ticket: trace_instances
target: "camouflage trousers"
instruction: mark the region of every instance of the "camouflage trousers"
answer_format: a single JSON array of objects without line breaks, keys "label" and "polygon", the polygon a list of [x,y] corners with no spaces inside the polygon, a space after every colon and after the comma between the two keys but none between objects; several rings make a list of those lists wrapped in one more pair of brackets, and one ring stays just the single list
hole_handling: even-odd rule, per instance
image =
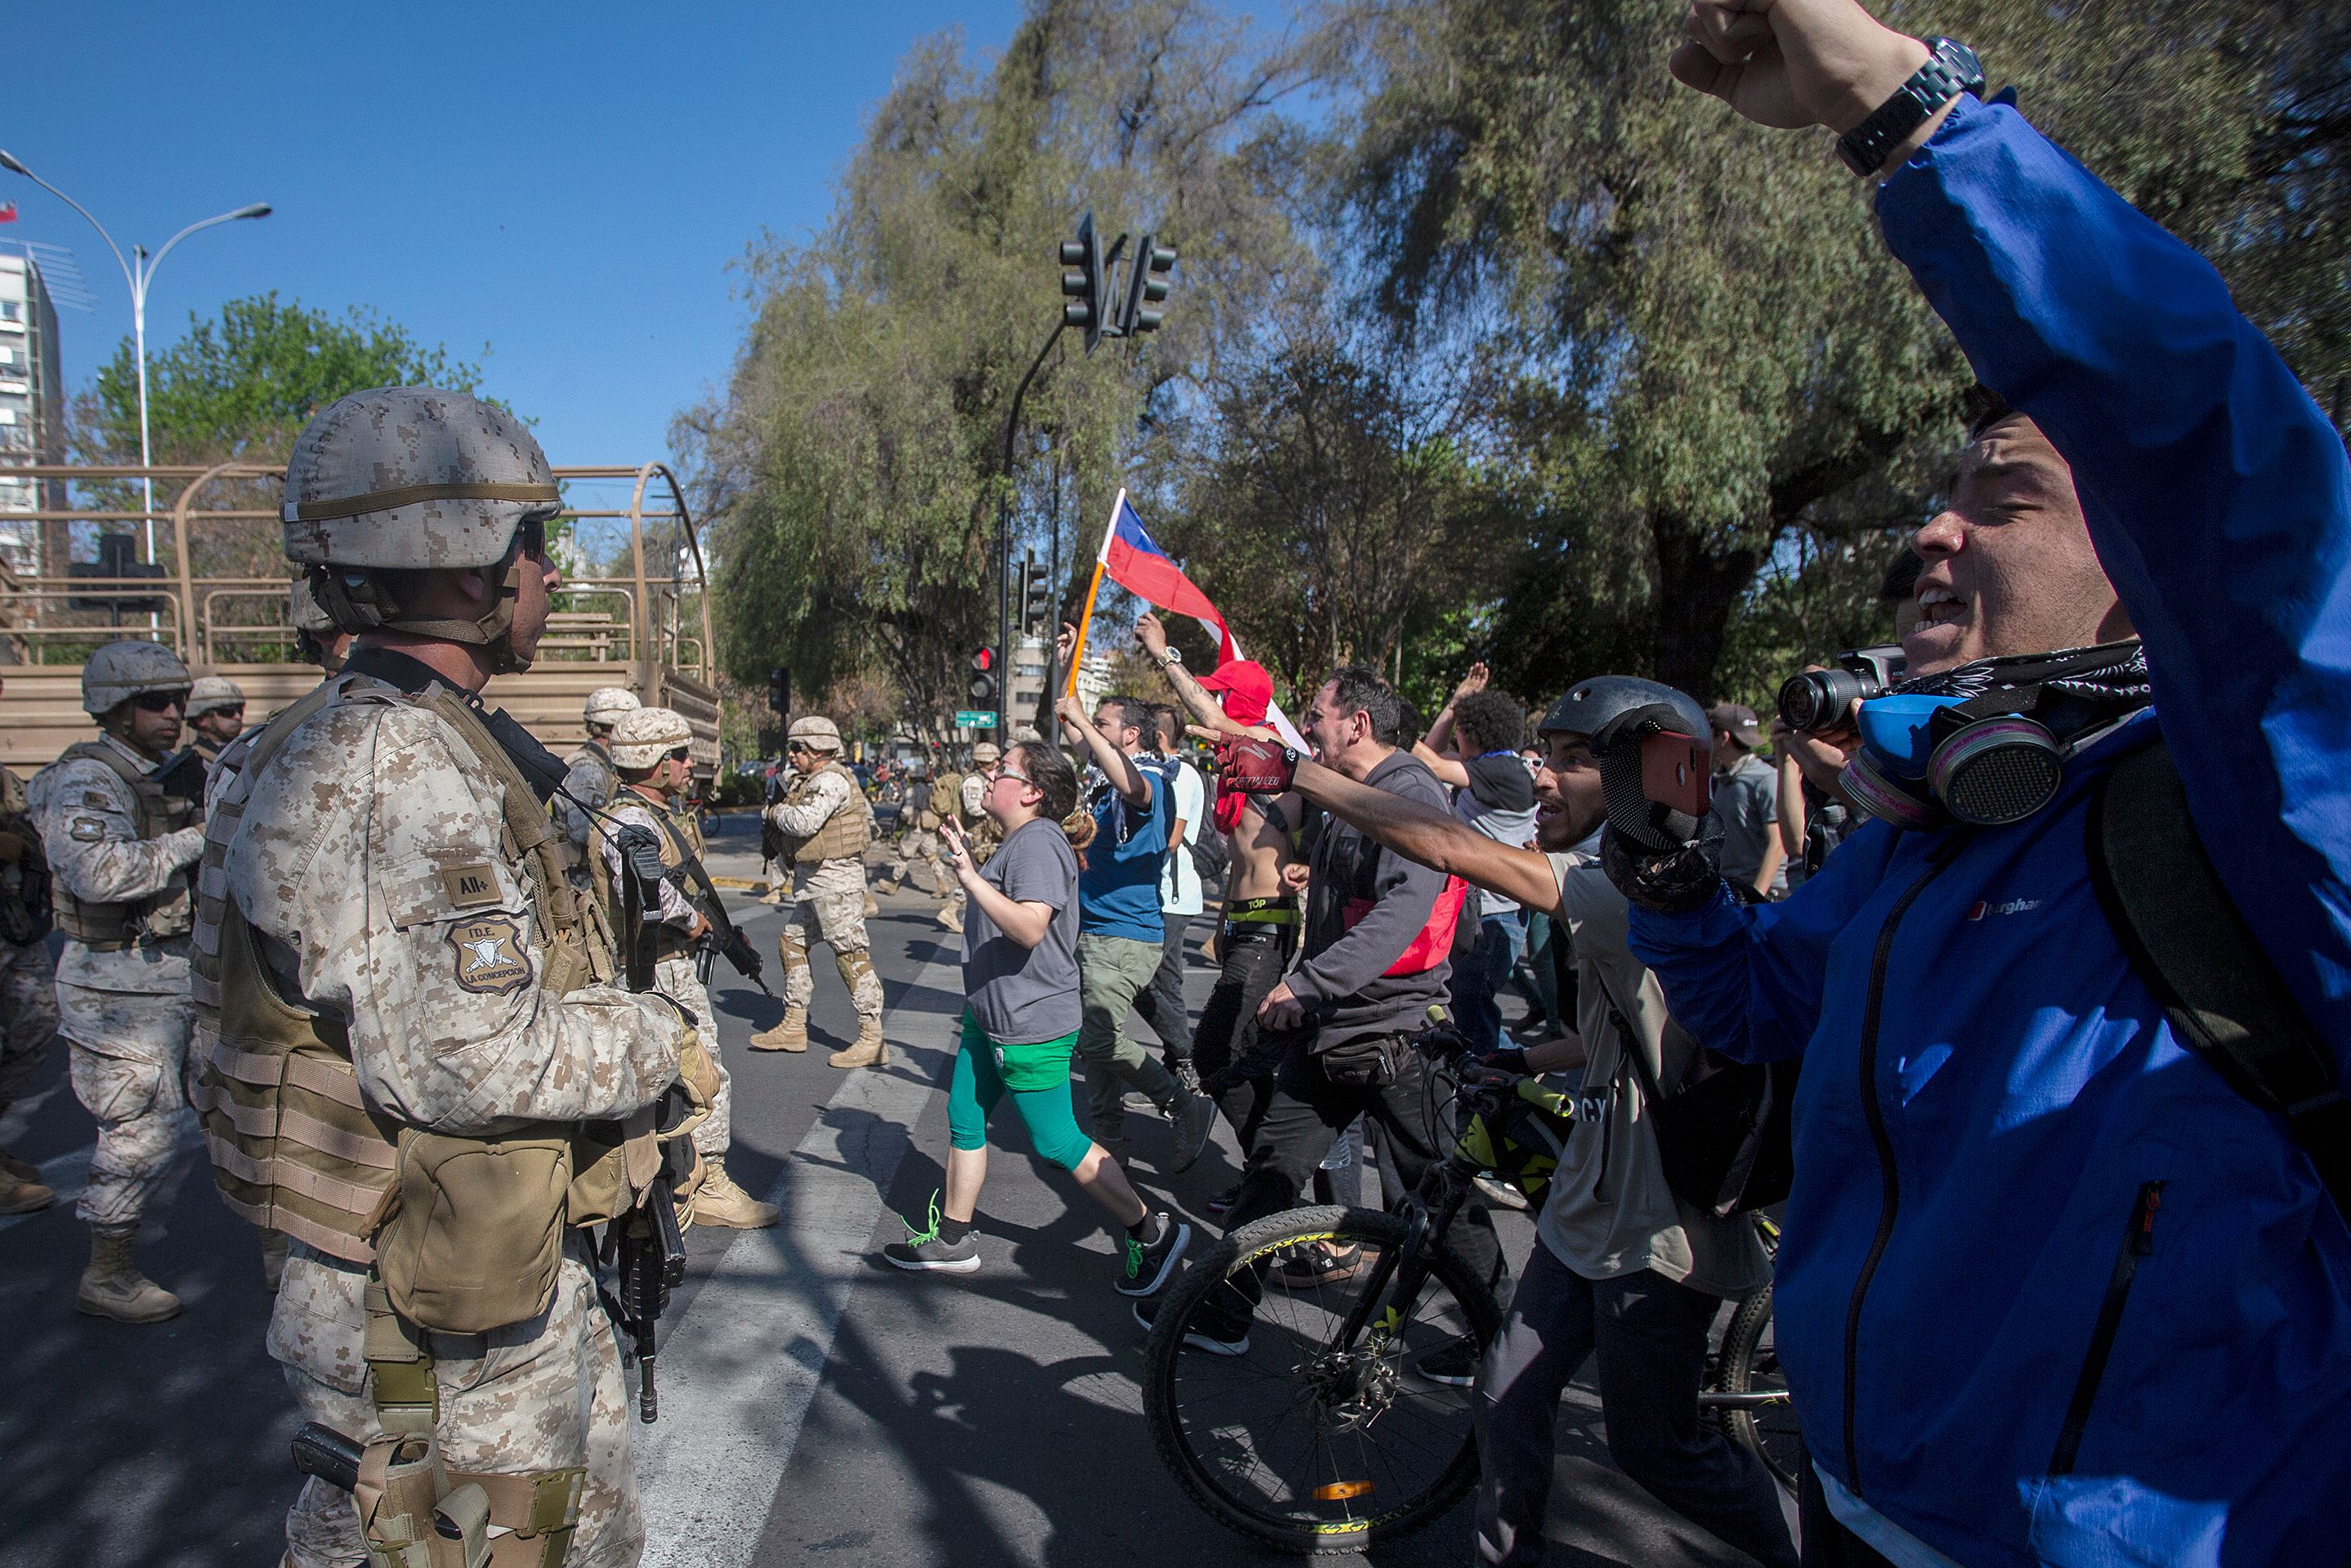
[{"label": "camouflage trousers", "polygon": [[891,873],[893,879],[903,885],[915,885],[911,869],[917,861],[927,865],[936,896],[950,905],[960,906],[965,897],[961,887],[947,868],[939,832],[916,827],[905,830],[893,848]]},{"label": "camouflage trousers", "polygon": [[139,1223],[169,1172],[181,1134],[181,1116],[187,1103],[184,1076],[193,1009],[188,994],[156,995],[96,990],[59,980],[55,986],[62,1031],[68,1040],[70,1078],[75,1095],[98,1123],[97,1145],[77,1214],[87,1223],[104,1227]]},{"label": "camouflage trousers", "polygon": [[707,990],[696,974],[695,962],[690,956],[660,959],[655,966],[655,988],[690,1010],[696,1018],[696,1032],[704,1051],[716,1071],[718,1086],[706,1119],[693,1130],[695,1150],[708,1156],[723,1156],[731,1145],[731,1077],[721,1056],[714,1010]]},{"label": "camouflage trousers", "polygon": [[861,1020],[879,1020],[883,1008],[883,989],[872,964],[863,914],[865,885],[862,862],[844,857],[794,870],[795,886],[778,946],[783,968],[783,998],[788,1009],[807,1009],[813,994],[814,983],[808,951],[812,935],[833,949],[836,966]]},{"label": "camouflage trousers", "polygon": [[0,942],[0,1109],[23,1096],[38,1078],[59,1031],[57,991],[54,977],[55,963],[43,942],[21,946]]},{"label": "camouflage trousers", "polygon": [[[545,1317],[480,1335],[423,1334],[434,1365],[440,1409],[434,1431],[444,1464],[454,1471],[511,1474],[585,1466],[578,1528],[566,1558],[567,1568],[625,1568],[639,1562],[644,1536],[630,1453],[628,1405],[613,1328],[599,1301],[575,1232],[572,1252],[560,1267],[556,1301]],[[303,1416],[364,1443],[381,1435],[364,1358],[364,1273],[296,1242],[292,1249],[268,1327],[267,1349],[281,1364]],[[348,1568],[364,1559],[365,1546],[350,1494],[316,1479],[307,1480],[287,1517],[286,1538],[296,1568]]]}]

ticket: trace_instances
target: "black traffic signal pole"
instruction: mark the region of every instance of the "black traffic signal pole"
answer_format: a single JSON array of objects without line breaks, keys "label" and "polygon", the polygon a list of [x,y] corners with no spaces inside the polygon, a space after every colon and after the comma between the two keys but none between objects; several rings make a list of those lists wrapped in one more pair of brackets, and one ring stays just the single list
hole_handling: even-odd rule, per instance
[{"label": "black traffic signal pole", "polygon": [[[1068,323],[1058,308],[1053,325],[1015,392],[1007,421],[1000,473],[1005,484],[1000,498],[997,551],[999,569],[999,598],[998,677],[997,688],[998,744],[1001,747],[1009,739],[1009,678],[1011,653],[1012,601],[1010,540],[1010,504],[1015,451],[1020,410],[1027,392]],[[1053,682],[1052,658],[1048,654],[1048,693]]]}]

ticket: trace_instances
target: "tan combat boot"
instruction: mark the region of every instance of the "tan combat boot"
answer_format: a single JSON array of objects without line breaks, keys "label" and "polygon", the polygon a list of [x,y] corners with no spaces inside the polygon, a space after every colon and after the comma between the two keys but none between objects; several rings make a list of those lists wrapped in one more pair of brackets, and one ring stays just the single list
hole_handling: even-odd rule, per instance
[{"label": "tan combat boot", "polygon": [[76,1308],[83,1313],[131,1323],[152,1323],[177,1315],[183,1304],[175,1295],[143,1277],[132,1259],[132,1245],[138,1228],[133,1226],[91,1226],[92,1258],[79,1281]]},{"label": "tan combat boot", "polygon": [[942,904],[936,917],[938,925],[951,932],[961,934],[963,927],[956,907],[952,904]]},{"label": "tan combat boot", "polygon": [[783,1019],[769,1030],[756,1033],[749,1038],[748,1043],[754,1050],[805,1052],[809,1048],[806,1009],[788,1008]]},{"label": "tan combat boot", "polygon": [[753,1197],[735,1182],[718,1157],[704,1154],[705,1177],[692,1198],[692,1217],[694,1223],[744,1229],[769,1228],[779,1222],[779,1208]]},{"label": "tan combat boot", "polygon": [[0,1216],[22,1215],[46,1209],[57,1200],[54,1190],[36,1180],[26,1180],[4,1168],[0,1168]]},{"label": "tan combat boot", "polygon": [[879,1018],[862,1018],[861,1021],[861,1033],[850,1047],[832,1053],[828,1059],[831,1066],[843,1070],[869,1066],[878,1067],[887,1063],[888,1054]]},{"label": "tan combat boot", "polygon": [[862,905],[862,914],[869,918],[878,915],[880,907],[870,887],[863,895]]}]

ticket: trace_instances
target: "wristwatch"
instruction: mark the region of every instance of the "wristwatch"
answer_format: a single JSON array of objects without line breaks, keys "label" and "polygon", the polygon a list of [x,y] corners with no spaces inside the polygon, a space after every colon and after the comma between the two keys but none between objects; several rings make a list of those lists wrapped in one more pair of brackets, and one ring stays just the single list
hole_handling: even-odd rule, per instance
[{"label": "wristwatch", "polygon": [[1171,643],[1156,662],[1163,668],[1178,664],[1183,662],[1180,650]]},{"label": "wristwatch", "polygon": [[1963,91],[1980,97],[1985,78],[1978,56],[1967,45],[1941,37],[1928,40],[1931,57],[1882,105],[1864,121],[1836,139],[1839,157],[1855,174],[1866,177],[1876,174],[1891,152],[1933,114]]}]

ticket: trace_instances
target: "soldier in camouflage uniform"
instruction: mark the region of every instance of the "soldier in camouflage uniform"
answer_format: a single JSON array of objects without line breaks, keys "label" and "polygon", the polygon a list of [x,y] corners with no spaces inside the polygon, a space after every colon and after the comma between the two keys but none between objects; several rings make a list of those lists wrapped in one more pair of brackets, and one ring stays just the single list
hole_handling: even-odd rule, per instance
[{"label": "soldier in camouflage uniform", "polygon": [[[39,830],[30,817],[25,786],[13,771],[0,767],[0,1116],[30,1088],[46,1064],[59,1030],[54,966],[44,939],[51,925],[47,874]],[[57,1194],[39,1180],[38,1167],[0,1148],[0,1216],[32,1212],[53,1206]]]},{"label": "soldier in camouflage uniform", "polygon": [[[618,988],[611,936],[600,907],[569,888],[544,804],[561,764],[473,695],[495,673],[527,667],[559,580],[544,539],[560,495],[535,438],[506,411],[461,394],[403,387],[355,393],[321,411],[295,444],[284,495],[287,550],[338,622],[360,632],[344,671],[276,719],[214,800],[196,989],[207,1032],[200,1096],[222,1195],[236,1208],[296,1238],[267,1336],[304,1415],[366,1445],[429,1435],[449,1476],[491,1482],[491,1522],[512,1527],[517,1493],[577,1522],[564,1561],[577,1568],[634,1563],[643,1546],[618,1348],[597,1294],[586,1222],[622,1211],[644,1179],[630,1155],[695,1037],[674,1001]],[[428,1150],[481,1150],[491,1137],[563,1147],[577,1176],[526,1194],[553,1207],[518,1226],[442,1229],[438,1249],[409,1239],[444,1213]],[[346,1568],[414,1520],[360,1520],[352,1495],[313,1479],[287,1515],[288,1561],[299,1568]],[[559,1238],[515,1281],[497,1268],[514,1235]],[[462,1330],[433,1292],[503,1323]],[[236,1112],[257,1108],[276,1135],[256,1146]],[[298,1094],[309,1109],[300,1122],[276,1114]],[[614,1124],[616,1143],[604,1146],[586,1124]],[[544,1291],[537,1306],[508,1301],[527,1288]],[[393,1186],[427,1189],[392,1207]]]},{"label": "soldier in camouflage uniform", "polygon": [[[714,1067],[717,1086],[705,1118],[692,1134],[705,1173],[693,1197],[691,1218],[695,1222],[735,1228],[762,1228],[777,1224],[780,1213],[775,1206],[755,1199],[728,1176],[723,1159],[731,1144],[731,1082],[721,1055],[713,1005],[698,972],[704,949],[710,938],[711,922],[691,904],[677,879],[665,877],[659,886],[663,924],[657,949],[655,985],[695,1014],[701,1047]],[[620,714],[611,732],[610,753],[620,784],[596,836],[614,909],[620,908],[621,852],[614,835],[625,825],[642,826],[655,836],[665,868],[700,862],[705,849],[693,812],[677,809],[678,799],[691,779],[691,727],[683,715],[664,707],[640,708]]]},{"label": "soldier in camouflage uniform", "polygon": [[61,1030],[68,1039],[73,1091],[99,1124],[98,1143],[78,1214],[91,1228],[92,1253],[76,1294],[78,1310],[129,1322],[162,1322],[180,1311],[179,1298],[142,1276],[131,1257],[136,1232],[169,1170],[179,1140],[191,1014],[189,997],[190,870],[202,850],[202,767],[193,759],[161,781],[152,771],[179,745],[192,675],[175,654],[153,642],[128,639],[94,650],[82,674],[83,706],[99,721],[101,737],[72,747],[32,779],[26,794],[51,874],[55,923],[67,936],[55,978]]},{"label": "soldier in camouflage uniform", "polygon": [[912,866],[918,861],[928,866],[939,904],[937,922],[947,930],[961,932],[959,911],[964,897],[960,886],[942,861],[939,831],[949,815],[960,810],[963,776],[935,763],[928,781],[910,780],[899,820],[903,827],[893,850],[893,861],[883,873],[889,880],[882,891],[892,892],[914,883]]},{"label": "soldier in camouflage uniform", "polygon": [[[641,707],[641,700],[626,688],[608,686],[593,690],[585,700],[582,719],[587,739],[564,758],[568,772],[552,809],[584,868],[589,858],[594,826],[593,812],[605,807],[614,797],[618,784],[610,747],[615,725],[622,716]],[[593,879],[581,877],[583,885]]]},{"label": "soldier in camouflage uniform", "polygon": [[1001,748],[993,741],[980,741],[972,747],[973,770],[960,783],[958,820],[976,865],[984,867],[1001,841],[1001,829],[983,808],[987,786],[1001,759]]},{"label": "soldier in camouflage uniform", "polygon": [[245,728],[246,695],[235,683],[217,675],[196,678],[189,695],[185,716],[188,742],[202,755],[208,767],[216,762],[225,748],[237,739]]},{"label": "soldier in camouflage uniform", "polygon": [[852,1045],[829,1056],[832,1067],[882,1066],[888,1058],[882,1033],[883,991],[872,964],[862,907],[865,884],[862,854],[871,835],[872,809],[851,771],[839,759],[843,744],[831,719],[810,716],[793,722],[788,737],[788,761],[794,774],[781,800],[768,809],[767,819],[782,836],[785,860],[792,866],[794,896],[779,942],[786,1014],[777,1025],[750,1038],[755,1049],[801,1051],[808,1050],[807,1014],[815,986],[808,955],[811,922],[820,939],[831,946],[859,1017],[860,1033]]}]

